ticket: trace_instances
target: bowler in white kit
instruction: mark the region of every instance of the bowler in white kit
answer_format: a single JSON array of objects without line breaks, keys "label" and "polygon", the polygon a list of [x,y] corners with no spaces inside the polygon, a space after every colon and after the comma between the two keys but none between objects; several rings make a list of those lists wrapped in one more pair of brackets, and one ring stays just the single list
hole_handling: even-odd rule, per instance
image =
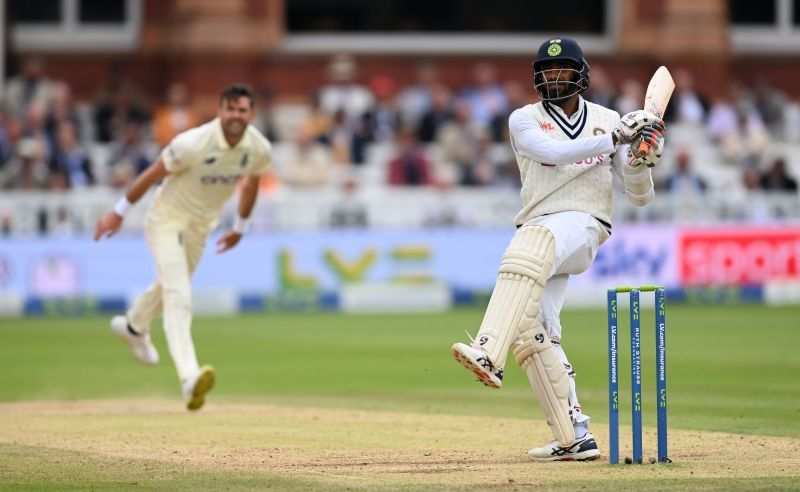
[{"label": "bowler in white kit", "polygon": [[241,183],[238,215],[231,229],[217,241],[217,253],[234,248],[248,228],[251,213],[257,198],[260,176],[271,163],[271,144],[251,123],[254,115],[254,94],[248,86],[233,83],[220,94],[218,117],[210,122],[177,135],[163,150],[159,158],[137,178],[113,209],[98,220],[94,240],[113,235],[120,229],[126,212],[154,185],[162,181],[146,215],[145,232],[147,241],[155,262],[157,279],[134,303],[125,316],[115,316],[111,321],[111,330],[127,341],[135,357],[144,364],[153,365],[158,363],[159,355],[150,338],[151,322],[159,313],[163,313],[163,323],[169,350],[176,368],[188,410],[198,410],[204,403],[206,394],[215,384],[215,372],[212,366],[199,366],[191,334],[192,313],[191,277],[202,255],[208,235],[216,228],[223,206]]},{"label": "bowler in white kit", "polygon": [[[503,256],[494,290],[478,333],[471,344],[457,343],[452,346],[452,355],[487,386],[500,389],[507,355],[512,347],[515,359],[526,374],[547,418],[555,440],[527,453],[535,461],[583,461],[599,458],[600,452],[589,428],[590,417],[582,412],[575,385],[575,373],[561,345],[562,331],[560,316],[569,276],[582,273],[591,265],[599,247],[612,233],[612,179],[615,174],[624,184],[626,198],[635,205],[644,206],[654,198],[651,168],[659,162],[664,144],[664,124],[658,117],[645,111],[634,111],[621,117],[616,112],[585,100],[580,94],[589,87],[590,68],[577,41],[565,38],[553,38],[541,44],[533,64],[533,80],[540,102],[522,107],[512,113],[509,120],[511,143],[520,171],[522,208],[514,221],[518,229]],[[629,148],[643,140],[652,146],[646,156],[636,157]]]}]

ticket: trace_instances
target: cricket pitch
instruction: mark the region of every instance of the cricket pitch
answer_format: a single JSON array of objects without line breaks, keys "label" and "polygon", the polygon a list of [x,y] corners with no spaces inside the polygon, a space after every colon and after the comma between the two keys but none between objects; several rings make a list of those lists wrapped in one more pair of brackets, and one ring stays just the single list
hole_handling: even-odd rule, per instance
[{"label": "cricket pitch", "polygon": [[[289,406],[248,402],[214,400],[198,413],[189,413],[175,400],[127,400],[36,401],[0,403],[0,488],[106,488],[187,489],[374,490],[461,489],[565,489],[618,490],[650,488],[680,490],[751,490],[767,488],[800,488],[800,439],[755,436],[669,429],[671,464],[609,466],[607,456],[607,427],[598,423],[592,429],[604,455],[595,462],[535,463],[528,460],[525,451],[550,439],[545,422],[519,419]],[[645,428],[645,459],[655,455],[655,428]],[[621,458],[630,454],[630,428],[622,426]]]}]

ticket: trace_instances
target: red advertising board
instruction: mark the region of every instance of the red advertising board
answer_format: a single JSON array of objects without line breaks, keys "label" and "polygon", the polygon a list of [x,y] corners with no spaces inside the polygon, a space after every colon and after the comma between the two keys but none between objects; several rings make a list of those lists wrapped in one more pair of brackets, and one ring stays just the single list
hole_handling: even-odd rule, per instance
[{"label": "red advertising board", "polygon": [[679,265],[682,285],[727,285],[760,284],[773,279],[800,278],[800,227],[762,228],[743,227],[739,228],[687,229],[680,232],[679,243]]}]

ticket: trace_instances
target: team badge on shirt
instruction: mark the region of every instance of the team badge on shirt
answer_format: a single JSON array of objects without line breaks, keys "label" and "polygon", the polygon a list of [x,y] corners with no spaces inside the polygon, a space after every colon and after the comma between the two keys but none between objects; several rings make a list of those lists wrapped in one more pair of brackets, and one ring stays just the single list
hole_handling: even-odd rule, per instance
[{"label": "team badge on shirt", "polygon": [[242,158],[240,162],[240,167],[242,168],[246,167],[247,164],[249,160],[249,153],[245,153]]}]

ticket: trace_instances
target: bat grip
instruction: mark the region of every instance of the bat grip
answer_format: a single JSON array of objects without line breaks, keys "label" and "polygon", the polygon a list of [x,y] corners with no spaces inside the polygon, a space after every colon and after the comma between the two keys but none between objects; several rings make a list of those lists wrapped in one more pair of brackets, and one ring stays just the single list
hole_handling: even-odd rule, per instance
[{"label": "bat grip", "polygon": [[636,157],[642,158],[646,156],[649,152],[651,148],[651,146],[647,143],[643,141],[640,141],[637,149],[635,153]]}]

